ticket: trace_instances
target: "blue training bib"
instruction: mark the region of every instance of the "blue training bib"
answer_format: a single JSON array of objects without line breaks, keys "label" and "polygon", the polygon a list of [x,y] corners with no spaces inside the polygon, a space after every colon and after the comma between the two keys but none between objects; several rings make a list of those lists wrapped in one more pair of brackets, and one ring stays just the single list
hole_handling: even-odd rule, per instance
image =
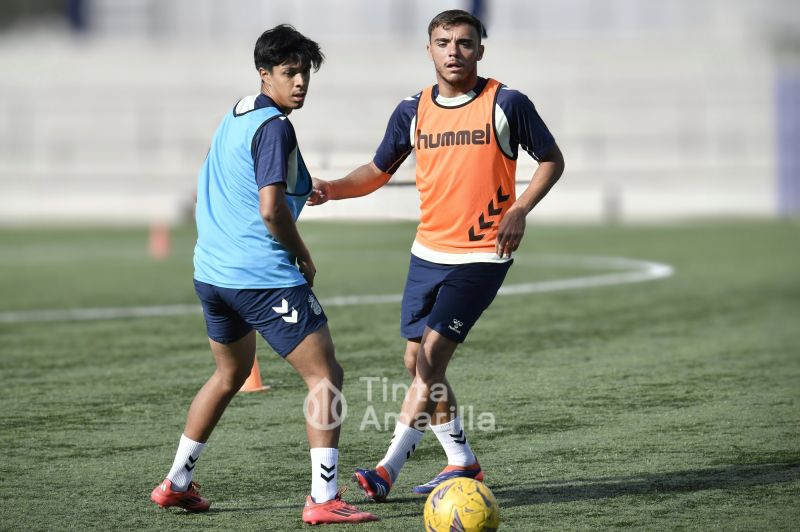
[{"label": "blue training bib", "polygon": [[[256,95],[240,101],[231,113],[227,114],[216,131],[207,157],[198,177],[196,220],[198,236],[194,252],[194,278],[205,283],[228,288],[273,288],[297,286],[307,282],[296,267],[296,259],[269,232],[259,212],[259,193],[255,178],[252,143],[257,131],[268,121],[284,116],[274,107],[254,108]],[[297,148],[288,166],[286,180],[286,198],[294,220],[298,217],[311,191],[311,177]]]}]

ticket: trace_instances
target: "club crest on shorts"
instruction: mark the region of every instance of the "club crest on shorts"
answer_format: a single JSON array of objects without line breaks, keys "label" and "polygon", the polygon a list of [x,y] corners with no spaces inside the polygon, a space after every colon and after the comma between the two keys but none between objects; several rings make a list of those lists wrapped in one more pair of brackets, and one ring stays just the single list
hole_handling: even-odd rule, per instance
[{"label": "club crest on shorts", "polygon": [[308,295],[308,302],[314,314],[317,315],[321,314],[322,310],[321,306],[313,294]]}]

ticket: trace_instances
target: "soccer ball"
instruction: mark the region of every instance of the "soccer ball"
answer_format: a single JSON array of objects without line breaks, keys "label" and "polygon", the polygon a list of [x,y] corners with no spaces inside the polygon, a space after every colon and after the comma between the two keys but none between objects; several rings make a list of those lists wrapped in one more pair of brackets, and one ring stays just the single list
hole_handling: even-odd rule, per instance
[{"label": "soccer ball", "polygon": [[476,480],[469,478],[460,477],[445,481],[435,488],[429,495],[424,508],[424,518],[425,530],[429,532],[449,532],[453,530],[468,532],[477,532],[482,531],[489,532],[496,531],[499,525],[499,508],[492,493],[486,485]]}]

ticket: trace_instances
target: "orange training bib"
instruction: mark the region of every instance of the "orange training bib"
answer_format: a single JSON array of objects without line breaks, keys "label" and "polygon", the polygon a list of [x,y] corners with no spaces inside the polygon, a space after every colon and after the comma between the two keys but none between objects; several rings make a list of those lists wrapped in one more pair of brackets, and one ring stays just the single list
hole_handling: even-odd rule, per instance
[{"label": "orange training bib", "polygon": [[432,86],[423,90],[419,101],[415,134],[416,182],[420,197],[421,215],[416,237],[419,243],[431,249],[448,253],[491,252],[495,250],[497,228],[502,217],[515,200],[515,179],[516,161],[508,158],[498,146],[494,124],[494,110],[499,82],[490,78],[485,87],[474,99],[463,105],[449,108],[437,104],[432,98]]}]

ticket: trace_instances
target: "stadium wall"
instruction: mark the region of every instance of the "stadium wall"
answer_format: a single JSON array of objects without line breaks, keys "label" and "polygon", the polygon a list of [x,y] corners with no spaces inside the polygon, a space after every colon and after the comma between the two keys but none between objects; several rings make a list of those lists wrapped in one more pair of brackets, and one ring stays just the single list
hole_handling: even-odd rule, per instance
[{"label": "stadium wall", "polygon": [[[544,3],[507,1],[490,3],[488,48],[480,70],[530,95],[561,145],[567,160],[567,173],[535,213],[537,219],[559,221],[659,220],[703,216],[769,216],[777,214],[775,93],[776,65],[767,37],[757,30],[736,31],[759,4],[752,2],[707,2],[697,14],[688,2],[676,2],[654,14],[621,1],[610,2],[608,11],[594,12],[604,23],[577,9],[555,8],[552,25],[543,24]],[[195,178],[218,120],[240,97],[259,90],[250,54],[258,29],[238,16],[211,21],[219,3],[200,1],[193,10],[180,3],[94,1],[89,33],[77,34],[49,26],[6,32],[0,38],[0,109],[0,223],[103,223],[178,222],[191,216]],[[382,8],[351,0],[343,11],[309,15],[311,2],[286,3],[281,13],[262,14],[260,28],[288,20],[321,42],[329,60],[313,78],[308,104],[291,117],[312,174],[332,179],[371,159],[396,102],[434,80],[425,49],[426,20],[442,6],[422,2],[388,3]],[[306,210],[306,217],[415,219],[417,213],[412,161],[407,161],[387,187],[370,197]],[[517,171],[521,188],[536,165],[523,154]],[[266,3],[240,1],[225,4],[254,9]]]}]

